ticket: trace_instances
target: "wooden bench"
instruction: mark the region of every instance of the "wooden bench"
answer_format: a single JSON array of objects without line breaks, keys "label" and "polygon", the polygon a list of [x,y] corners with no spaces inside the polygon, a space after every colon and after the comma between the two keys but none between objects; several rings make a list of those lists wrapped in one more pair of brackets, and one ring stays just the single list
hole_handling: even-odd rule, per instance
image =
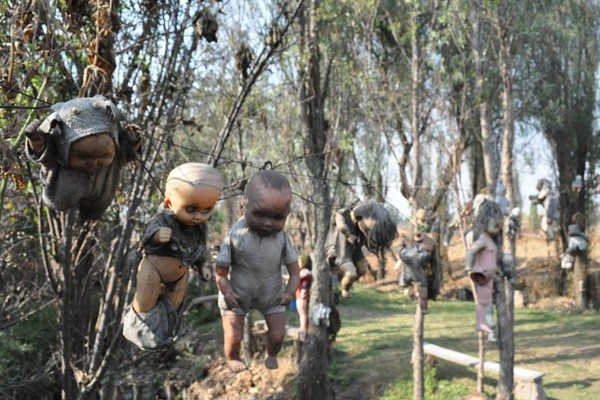
[{"label": "wooden bench", "polygon": [[[543,379],[544,373],[524,368],[514,367],[514,391],[515,399],[532,400],[546,400],[546,396],[543,387]],[[424,343],[423,349],[425,354],[454,363],[469,367],[477,368],[479,364],[479,358],[445,348],[429,343]],[[500,371],[500,367],[499,363],[490,361],[484,361],[484,370],[494,373],[498,375]]]}]

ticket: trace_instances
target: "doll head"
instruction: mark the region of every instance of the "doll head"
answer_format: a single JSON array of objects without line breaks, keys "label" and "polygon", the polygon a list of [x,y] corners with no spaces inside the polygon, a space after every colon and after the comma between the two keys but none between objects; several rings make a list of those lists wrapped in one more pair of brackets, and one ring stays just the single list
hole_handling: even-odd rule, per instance
[{"label": "doll head", "polygon": [[398,235],[396,225],[392,217],[386,208],[382,204],[372,201],[370,201],[359,205],[352,210],[351,214],[358,227],[367,239],[367,249],[374,251],[378,251],[390,246],[393,241]]},{"label": "doll head", "polygon": [[484,230],[488,235],[493,236],[494,236],[500,232],[500,226],[497,219],[493,217],[488,217],[485,222],[485,225]]},{"label": "doll head", "polygon": [[214,168],[206,164],[200,163],[187,163],[179,166],[172,170],[168,175],[165,192],[165,206],[175,214],[175,218],[181,223],[185,225],[191,226],[204,223],[210,219],[214,207],[221,193],[223,185],[220,173]]},{"label": "doll head", "polygon": [[244,194],[240,204],[243,214],[250,229],[262,236],[267,236],[273,233],[280,232],[284,227],[288,216],[291,210],[292,193],[290,184],[285,176],[272,170],[261,171],[252,176],[246,186]]},{"label": "doll head", "polygon": [[312,268],[312,263],[310,255],[306,253],[299,255],[298,260],[299,268],[302,269],[306,269],[311,270]]},{"label": "doll head", "polygon": [[71,168],[86,171],[92,173],[99,169],[110,165],[114,161],[119,142],[119,131],[121,123],[125,121],[125,117],[111,101],[101,95],[88,98],[76,98],[65,102],[57,103],[52,106],[53,113],[46,118],[38,129],[56,139],[58,153],[61,162]]}]

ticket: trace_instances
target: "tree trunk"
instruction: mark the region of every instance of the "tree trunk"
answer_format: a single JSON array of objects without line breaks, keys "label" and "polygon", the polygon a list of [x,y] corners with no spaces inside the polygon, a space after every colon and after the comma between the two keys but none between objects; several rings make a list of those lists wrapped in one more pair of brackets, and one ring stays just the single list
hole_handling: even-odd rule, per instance
[{"label": "tree trunk", "polygon": [[[305,52],[307,63],[299,75],[304,77],[300,92],[300,106],[302,117],[302,130],[305,144],[310,154],[317,156],[306,158],[307,167],[312,176],[312,197],[314,201],[314,238],[312,258],[313,262],[313,284],[311,289],[309,315],[312,315],[316,305],[321,304],[329,308],[333,307],[331,292],[331,272],[325,257],[325,246],[331,218],[331,209],[330,190],[326,179],[325,154],[326,136],[324,126],[324,97],[320,80],[319,28],[317,21],[318,0],[312,0],[303,6],[301,17],[301,50]],[[327,324],[322,320],[318,325],[310,324],[307,338],[301,358],[298,379],[299,398],[309,400],[327,400],[336,398],[327,372],[328,366],[328,351],[329,345]]]},{"label": "tree trunk", "polygon": [[[500,368],[499,377],[497,385],[496,400],[513,400],[513,391],[514,350],[513,345],[514,341],[513,326],[513,312],[510,310],[514,307],[512,301],[508,301],[514,292],[514,286],[502,276],[494,278],[494,297],[497,313],[498,339],[498,343],[500,354]],[[510,294],[507,299],[507,288],[504,286],[508,283],[508,291]]]}]

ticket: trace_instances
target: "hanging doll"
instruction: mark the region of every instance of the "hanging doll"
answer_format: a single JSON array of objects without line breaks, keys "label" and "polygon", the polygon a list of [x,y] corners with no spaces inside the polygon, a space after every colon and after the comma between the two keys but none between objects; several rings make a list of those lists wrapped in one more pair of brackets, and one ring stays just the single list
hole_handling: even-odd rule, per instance
[{"label": "hanging doll", "polygon": [[558,204],[558,200],[552,189],[552,186],[549,180],[545,179],[539,179],[536,185],[536,189],[538,190],[538,194],[529,196],[529,198],[533,204],[541,204],[544,209],[544,214],[541,221],[541,230],[545,233],[547,241],[553,241],[555,237],[555,225],[559,219]]},{"label": "hanging doll", "polygon": [[174,342],[178,330],[179,316],[177,312],[183,301],[188,282],[189,267],[196,267],[205,281],[211,277],[211,270],[206,263],[211,255],[206,245],[207,234],[206,223],[210,218],[223,186],[219,172],[207,164],[197,163],[185,163],[173,169],[168,176],[165,191],[165,200],[157,215],[146,225],[142,237],[143,257],[138,266],[136,292],[131,306],[125,315],[123,333],[126,338],[143,349],[150,349]]},{"label": "hanging doll", "polygon": [[420,308],[422,313],[425,314],[428,312],[428,286],[427,264],[432,261],[435,243],[427,234],[419,232],[414,235],[414,243],[412,247],[408,247],[403,241],[400,247],[399,252],[400,259],[404,266],[399,281],[400,287],[407,287],[416,282],[417,286]]},{"label": "hanging doll", "polygon": [[78,98],[55,104],[51,108],[54,112],[41,122],[36,120],[27,126],[25,133],[27,137],[26,146],[26,153],[29,159],[42,165],[40,175],[43,186],[42,199],[47,206],[58,211],[64,211],[78,206],[82,220],[99,218],[111,203],[118,187],[122,170],[125,164],[134,160],[140,147],[139,127],[131,124],[126,125],[124,116],[111,101],[100,95],[90,98]]},{"label": "hanging doll", "polygon": [[369,265],[363,254],[362,250],[363,246],[370,251],[379,255],[392,244],[397,235],[396,225],[387,209],[382,204],[372,201],[366,202],[356,202],[350,207],[341,209],[337,212],[329,234],[326,255],[332,268],[339,271],[342,275],[341,282],[342,296],[346,298],[351,296],[350,291],[353,283],[366,273],[369,269]]},{"label": "hanging doll", "polygon": [[584,233],[579,224],[573,223],[568,226],[568,235],[567,248],[561,259],[561,267],[564,269],[571,269],[574,264],[576,255],[587,252],[589,240],[586,234]]},{"label": "hanging doll", "polygon": [[493,279],[497,273],[498,257],[498,249],[494,237],[499,234],[501,226],[496,218],[489,216],[484,219],[484,231],[473,243],[469,248],[466,255],[466,268],[472,281],[474,282],[476,291],[476,330],[486,333],[493,333],[491,327],[486,324],[485,320],[487,309],[493,294]]}]

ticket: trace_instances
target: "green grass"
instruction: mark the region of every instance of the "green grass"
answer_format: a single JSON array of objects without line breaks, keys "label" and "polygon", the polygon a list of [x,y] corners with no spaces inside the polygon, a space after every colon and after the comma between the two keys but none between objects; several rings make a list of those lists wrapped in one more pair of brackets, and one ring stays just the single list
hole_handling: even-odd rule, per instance
[{"label": "green grass", "polygon": [[[399,399],[412,399],[412,366],[410,362],[412,347],[415,303],[396,292],[383,293],[357,284],[352,298],[342,300],[338,308],[343,322],[335,346],[331,369],[335,383],[342,393],[347,389],[349,393],[357,387],[367,387],[368,398],[384,400]],[[600,319],[597,313],[590,312],[569,314],[531,309],[517,309],[515,319],[515,366],[522,367],[544,372],[544,387],[548,399],[596,398],[600,390]],[[439,300],[430,304],[430,312],[425,318],[425,341],[477,356],[477,337],[474,327],[474,304],[469,302]],[[439,359],[435,368],[426,369],[426,399],[459,399],[476,388],[476,369],[456,365]],[[490,373],[484,381],[485,391],[490,398],[494,398],[497,376]],[[498,349],[490,342],[486,356],[487,360],[498,361]]]}]

